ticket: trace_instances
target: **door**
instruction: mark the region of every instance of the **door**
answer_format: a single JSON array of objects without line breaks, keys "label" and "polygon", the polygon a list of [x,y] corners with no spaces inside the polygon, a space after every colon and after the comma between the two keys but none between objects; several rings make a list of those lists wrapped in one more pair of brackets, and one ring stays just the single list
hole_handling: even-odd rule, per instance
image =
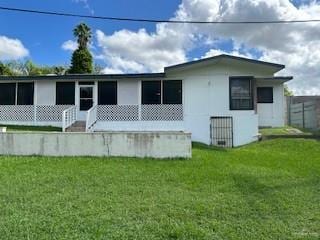
[{"label": "door", "polygon": [[88,86],[82,85],[80,86],[79,87],[79,120],[86,120],[86,113],[94,104],[94,86],[92,85]]},{"label": "door", "polygon": [[211,120],[211,144],[214,146],[229,148],[233,147],[233,118],[231,117],[226,117],[220,116],[222,117],[212,117]]}]

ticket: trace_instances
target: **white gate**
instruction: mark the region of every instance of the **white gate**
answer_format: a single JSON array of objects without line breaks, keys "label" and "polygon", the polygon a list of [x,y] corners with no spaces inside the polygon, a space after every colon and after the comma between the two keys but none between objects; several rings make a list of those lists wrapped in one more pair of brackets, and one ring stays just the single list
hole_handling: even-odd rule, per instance
[{"label": "white gate", "polygon": [[217,117],[211,117],[211,145],[221,147],[228,148],[232,148],[233,146],[233,118],[231,117],[224,116],[221,116]]}]

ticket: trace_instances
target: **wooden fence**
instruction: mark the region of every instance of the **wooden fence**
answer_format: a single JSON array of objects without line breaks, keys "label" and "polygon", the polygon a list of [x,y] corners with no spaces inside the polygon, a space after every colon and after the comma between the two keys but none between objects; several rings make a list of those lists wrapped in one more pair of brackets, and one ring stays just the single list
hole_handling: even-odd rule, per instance
[{"label": "wooden fence", "polygon": [[289,107],[289,125],[302,128],[309,129],[318,129],[317,118],[316,103],[314,102],[303,102],[305,103],[290,104]]}]

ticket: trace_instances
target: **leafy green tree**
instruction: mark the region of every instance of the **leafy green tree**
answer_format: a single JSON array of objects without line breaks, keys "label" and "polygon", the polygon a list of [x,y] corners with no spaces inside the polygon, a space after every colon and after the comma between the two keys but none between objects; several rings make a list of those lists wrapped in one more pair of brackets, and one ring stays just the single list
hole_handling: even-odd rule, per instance
[{"label": "leafy green tree", "polygon": [[77,74],[92,73],[93,71],[93,59],[91,54],[89,50],[88,49],[88,45],[92,37],[91,29],[84,23],[82,23],[77,26],[76,27],[73,32],[75,37],[77,38],[78,46],[78,47],[74,52],[72,56],[71,63],[71,67],[68,73]]},{"label": "leafy green tree", "polygon": [[71,67],[69,71],[69,73],[74,74],[80,74],[91,73],[93,72],[93,68],[92,64],[93,60],[92,61],[92,56],[88,49],[81,49],[79,48],[73,53],[71,61]]},{"label": "leafy green tree", "polygon": [[[63,66],[46,66],[38,65],[31,61],[32,60],[29,60],[25,61],[13,61],[5,62],[7,63],[2,65],[10,72],[4,75],[23,75],[27,76],[44,75],[52,74],[61,75],[65,74],[65,72],[67,68]],[[1,74],[1,69],[0,72]]]},{"label": "leafy green tree", "polygon": [[9,67],[7,65],[0,62],[0,75],[11,76],[13,75],[13,73]]},{"label": "leafy green tree", "polygon": [[286,84],[284,86],[284,95],[287,96],[293,96],[294,95],[292,91],[290,90]]}]

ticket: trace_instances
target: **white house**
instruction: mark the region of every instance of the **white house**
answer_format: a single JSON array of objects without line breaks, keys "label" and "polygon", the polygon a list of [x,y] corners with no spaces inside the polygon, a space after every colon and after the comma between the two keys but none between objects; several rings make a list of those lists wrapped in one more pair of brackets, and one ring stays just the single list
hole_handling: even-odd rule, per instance
[{"label": "white house", "polygon": [[228,147],[243,145],[256,140],[259,126],[267,126],[276,127],[283,126],[285,122],[284,109],[284,82],[289,81],[293,77],[279,77],[274,74],[285,68],[283,65],[226,55],[217,56],[165,68],[163,73],[100,75],[27,76],[0,76],[0,124],[41,125],[61,126],[65,130],[82,121],[86,125],[85,131],[184,131],[192,133],[192,140],[204,143]]}]

